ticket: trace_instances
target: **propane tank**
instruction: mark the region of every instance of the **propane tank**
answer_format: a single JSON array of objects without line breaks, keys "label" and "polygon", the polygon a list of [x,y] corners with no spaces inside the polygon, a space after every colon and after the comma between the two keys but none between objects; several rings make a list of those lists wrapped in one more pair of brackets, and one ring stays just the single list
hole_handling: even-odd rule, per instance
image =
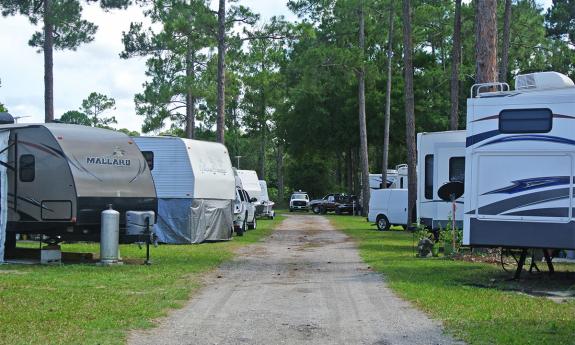
[{"label": "propane tank", "polygon": [[101,227],[100,250],[100,264],[105,265],[110,265],[120,263],[119,258],[119,227],[120,213],[117,211],[112,209],[112,205],[110,203],[107,210],[102,211],[101,216]]}]

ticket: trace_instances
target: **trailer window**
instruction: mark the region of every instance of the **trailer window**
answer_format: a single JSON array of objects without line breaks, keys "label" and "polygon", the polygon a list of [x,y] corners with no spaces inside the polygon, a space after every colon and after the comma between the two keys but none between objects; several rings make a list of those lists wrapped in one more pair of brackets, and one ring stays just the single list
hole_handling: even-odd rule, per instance
[{"label": "trailer window", "polygon": [[433,199],[433,181],[434,159],[434,155],[426,155],[425,158],[425,179],[424,194],[426,199]]},{"label": "trailer window", "polygon": [[449,161],[449,181],[452,182],[456,181],[459,182],[464,182],[465,176],[465,157],[451,157]]},{"label": "trailer window", "polygon": [[21,182],[30,182],[34,181],[35,177],[35,157],[29,154],[25,154],[20,156],[19,161],[19,173]]},{"label": "trailer window", "polygon": [[154,166],[154,152],[152,151],[142,151],[143,156],[145,159],[150,170],[150,171],[153,170]]},{"label": "trailer window", "polygon": [[552,130],[553,112],[549,109],[539,109],[510,109],[501,111],[499,115],[499,131],[502,133],[546,133]]}]

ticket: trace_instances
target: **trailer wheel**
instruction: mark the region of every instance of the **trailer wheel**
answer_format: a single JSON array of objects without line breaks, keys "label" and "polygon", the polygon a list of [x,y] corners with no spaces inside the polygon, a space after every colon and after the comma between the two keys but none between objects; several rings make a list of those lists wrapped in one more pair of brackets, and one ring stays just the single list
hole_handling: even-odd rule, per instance
[{"label": "trailer wheel", "polygon": [[246,221],[245,220],[242,222],[242,226],[237,229],[236,228],[236,232],[237,236],[241,237],[244,234],[246,225]]},{"label": "trailer wheel", "polygon": [[378,215],[376,220],[376,224],[379,231],[385,231],[389,230],[390,226],[391,226],[388,219],[385,215]]},{"label": "trailer wheel", "polygon": [[313,213],[315,214],[319,214],[321,211],[321,209],[319,205],[314,205],[312,209]]}]

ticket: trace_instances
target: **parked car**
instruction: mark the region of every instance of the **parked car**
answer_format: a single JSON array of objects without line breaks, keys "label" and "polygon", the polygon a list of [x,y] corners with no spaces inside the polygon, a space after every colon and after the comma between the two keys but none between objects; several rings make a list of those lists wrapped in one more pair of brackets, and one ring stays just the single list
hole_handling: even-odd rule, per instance
[{"label": "parked car", "polygon": [[321,199],[317,199],[310,201],[310,207],[313,213],[317,214],[331,212],[335,211],[337,206],[343,201],[341,194],[328,194]]},{"label": "parked car", "polygon": [[339,215],[342,214],[351,214],[349,215],[357,214],[361,211],[359,203],[357,201],[357,197],[354,195],[346,195],[342,196],[340,201],[336,207],[335,208],[335,213]]},{"label": "parked car", "polygon": [[300,210],[304,211],[309,212],[309,206],[310,200],[308,194],[305,192],[299,191],[293,193],[290,198],[289,208],[290,212],[292,212],[296,210]]},{"label": "parked car", "polygon": [[234,202],[234,229],[239,236],[243,236],[244,232],[249,229],[255,229],[257,226],[257,221],[255,215],[255,207],[253,203],[254,198],[250,199],[249,194],[244,190],[240,188],[236,188],[236,198]]},{"label": "parked car", "polygon": [[388,230],[393,225],[399,225],[406,226],[407,220],[407,189],[382,189],[378,190],[372,190],[369,204],[368,221],[376,224],[379,231],[384,231]]}]

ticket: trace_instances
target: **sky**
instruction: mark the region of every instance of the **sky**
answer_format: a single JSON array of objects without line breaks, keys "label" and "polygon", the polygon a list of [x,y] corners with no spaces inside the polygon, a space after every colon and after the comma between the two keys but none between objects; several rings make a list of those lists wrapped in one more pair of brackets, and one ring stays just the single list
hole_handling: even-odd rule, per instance
[{"label": "sky", "polygon": [[[93,42],[81,46],[75,51],[55,51],[54,56],[54,87],[55,117],[59,118],[66,111],[79,109],[82,101],[92,92],[98,92],[116,99],[116,108],[108,115],[114,115],[118,121],[116,127],[140,131],[143,119],[135,113],[133,98],[135,94],[141,92],[145,79],[145,58],[120,59],[119,54],[123,49],[121,38],[123,31],[128,31],[130,23],[145,21],[141,8],[135,6],[123,11],[104,12],[96,5],[89,5],[84,7],[84,18],[98,25],[99,29]],[[28,46],[27,42],[35,31],[42,28],[32,26],[26,17],[15,16],[11,17],[0,17],[0,65],[0,102],[5,104],[13,116],[22,116],[19,122],[43,122],[44,117],[43,86],[43,55],[37,53],[36,49]],[[275,15],[283,15],[290,20],[296,19],[286,7],[286,0],[241,0],[240,3],[251,8],[265,20]],[[546,7],[550,6],[552,0],[540,0],[539,3]],[[216,1],[212,0],[212,6],[216,9]]]},{"label": "sky", "polygon": [[[98,5],[92,4],[84,7],[83,17],[99,26],[93,42],[81,45],[76,51],[54,51],[54,95],[55,117],[59,118],[66,111],[79,109],[82,101],[92,92],[98,92],[116,99],[116,108],[108,114],[114,115],[119,122],[114,127],[140,131],[143,119],[135,113],[133,96],[143,90],[142,85],[146,79],[145,58],[119,59],[119,53],[124,49],[121,41],[122,31],[128,31],[131,22],[141,22],[146,20],[142,13],[142,9],[136,6],[122,11],[103,12]],[[13,116],[23,116],[18,122],[43,122],[44,116],[43,55],[28,45],[28,41],[34,32],[42,27],[34,27],[24,16],[0,17],[0,81],[0,102],[4,104]],[[242,0],[241,4],[249,7],[265,20],[275,15],[283,15],[290,19],[295,19],[285,5],[286,0]]]}]

